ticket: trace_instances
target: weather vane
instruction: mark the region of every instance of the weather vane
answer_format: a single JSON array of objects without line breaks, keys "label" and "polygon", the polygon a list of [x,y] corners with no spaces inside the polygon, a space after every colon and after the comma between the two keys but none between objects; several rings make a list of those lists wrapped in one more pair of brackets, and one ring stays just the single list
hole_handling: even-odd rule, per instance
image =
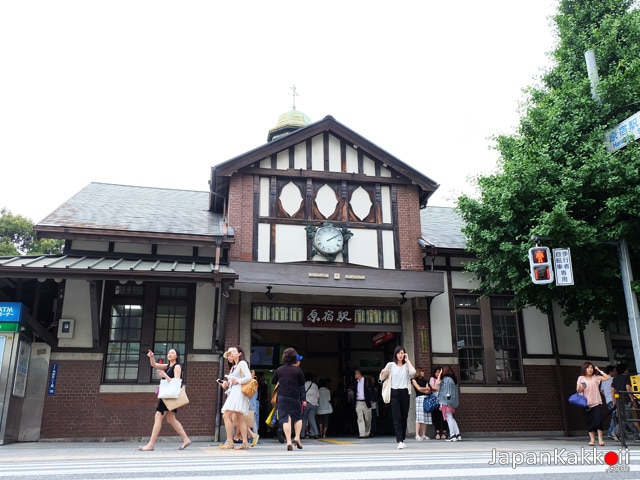
[{"label": "weather vane", "polygon": [[295,97],[298,96],[295,85],[290,86],[290,89],[292,92],[293,105],[292,107],[294,111],[296,108],[296,106]]}]

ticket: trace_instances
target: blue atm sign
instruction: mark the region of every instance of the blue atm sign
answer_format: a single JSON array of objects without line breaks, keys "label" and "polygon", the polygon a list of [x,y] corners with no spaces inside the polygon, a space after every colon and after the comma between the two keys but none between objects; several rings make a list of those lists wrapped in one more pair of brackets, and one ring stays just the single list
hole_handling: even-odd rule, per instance
[{"label": "blue atm sign", "polygon": [[24,307],[21,303],[15,302],[0,302],[0,322],[15,323],[19,323],[21,319],[22,311]]}]

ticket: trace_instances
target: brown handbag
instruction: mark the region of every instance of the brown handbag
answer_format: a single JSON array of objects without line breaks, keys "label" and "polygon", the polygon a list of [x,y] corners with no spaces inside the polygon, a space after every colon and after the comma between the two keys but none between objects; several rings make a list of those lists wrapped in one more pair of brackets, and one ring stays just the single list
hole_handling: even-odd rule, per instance
[{"label": "brown handbag", "polygon": [[255,394],[258,389],[258,383],[256,379],[251,379],[250,381],[241,385],[241,389],[243,394],[250,398]]},{"label": "brown handbag", "polygon": [[181,407],[185,406],[190,402],[187,396],[186,391],[184,386],[180,387],[180,392],[177,398],[166,398],[162,399],[166,406],[168,410],[174,410]]}]

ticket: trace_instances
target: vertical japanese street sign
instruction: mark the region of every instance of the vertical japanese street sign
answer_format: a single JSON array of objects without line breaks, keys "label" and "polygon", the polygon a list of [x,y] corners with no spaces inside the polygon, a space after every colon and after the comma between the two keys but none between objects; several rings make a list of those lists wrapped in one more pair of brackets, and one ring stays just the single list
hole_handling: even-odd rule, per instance
[{"label": "vertical japanese street sign", "polygon": [[570,248],[553,248],[553,262],[555,273],[556,286],[561,286],[574,285],[573,275],[570,251]]}]

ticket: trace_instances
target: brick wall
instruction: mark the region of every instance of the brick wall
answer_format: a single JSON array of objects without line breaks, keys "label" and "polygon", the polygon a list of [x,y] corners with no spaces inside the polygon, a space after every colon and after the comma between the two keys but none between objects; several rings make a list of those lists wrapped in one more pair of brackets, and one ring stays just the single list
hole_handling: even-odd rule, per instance
[{"label": "brick wall", "polygon": [[228,206],[229,212],[229,225],[234,228],[235,239],[235,243],[231,246],[229,255],[231,260],[248,261],[253,260],[253,222],[254,194],[253,176],[248,176],[237,174],[232,176],[230,181]]},{"label": "brick wall", "polygon": [[413,186],[397,187],[397,200],[398,222],[397,230],[399,237],[399,247],[401,263],[400,268],[404,270],[424,270],[423,266],[422,251],[418,243],[421,233],[421,227],[418,192],[417,187]]},{"label": "brick wall", "polygon": [[[45,397],[41,434],[41,439],[96,439],[145,438],[149,436],[153,425],[155,410],[158,401],[154,393],[99,393],[102,363],[95,361],[58,361],[58,372],[55,395]],[[193,437],[213,435],[216,414],[215,410],[217,389],[213,382],[217,375],[217,363],[209,362],[188,362],[188,381],[186,388],[191,404],[178,410],[177,416],[188,434]],[[160,436],[175,436],[173,428],[165,423]]]}]

